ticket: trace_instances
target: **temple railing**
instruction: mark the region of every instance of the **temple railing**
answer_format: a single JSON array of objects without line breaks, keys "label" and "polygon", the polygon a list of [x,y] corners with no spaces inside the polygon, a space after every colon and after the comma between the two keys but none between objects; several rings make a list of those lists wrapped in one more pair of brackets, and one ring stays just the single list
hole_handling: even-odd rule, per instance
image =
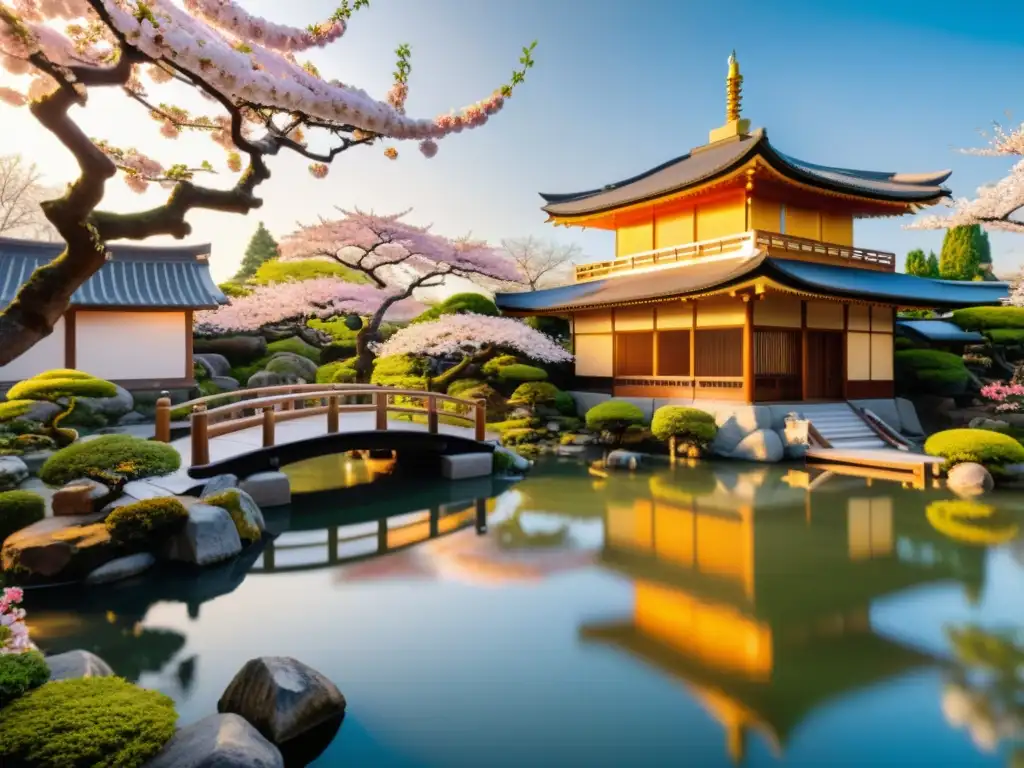
[{"label": "temple railing", "polygon": [[895,257],[893,253],[832,243],[761,230],[752,230],[716,239],[678,245],[639,253],[610,260],[575,266],[575,278],[577,282],[601,279],[636,271],[645,271],[715,257],[734,255],[756,249],[778,257],[835,264],[889,272],[895,271]]}]

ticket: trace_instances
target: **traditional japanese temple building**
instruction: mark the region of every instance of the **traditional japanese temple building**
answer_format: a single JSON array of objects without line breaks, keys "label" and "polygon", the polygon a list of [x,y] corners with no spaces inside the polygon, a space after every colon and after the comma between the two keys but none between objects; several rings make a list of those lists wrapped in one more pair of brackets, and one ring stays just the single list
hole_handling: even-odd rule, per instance
[{"label": "traditional japanese temple building", "polygon": [[710,132],[708,143],[635,177],[574,194],[543,194],[545,211],[554,224],[604,229],[616,232],[615,259],[577,266],[574,285],[497,297],[498,306],[509,315],[553,315],[571,317],[576,361],[577,389],[629,397],[705,399],[751,402],[885,398],[894,396],[894,312],[900,308],[949,308],[997,304],[1008,294],[1005,283],[939,281],[897,273],[894,253],[854,246],[854,220],[910,214],[948,198],[947,171],[915,174],[850,170],[807,163],[782,153],[770,143],[765,129],[752,130],[740,109],[742,77],[734,54],[728,63],[726,124]]}]

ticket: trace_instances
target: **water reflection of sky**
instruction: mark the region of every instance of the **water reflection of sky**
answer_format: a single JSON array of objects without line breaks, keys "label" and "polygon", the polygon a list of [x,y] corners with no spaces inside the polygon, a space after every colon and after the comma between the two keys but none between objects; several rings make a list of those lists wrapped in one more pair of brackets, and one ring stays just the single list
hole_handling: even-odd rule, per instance
[{"label": "water reflection of sky", "polygon": [[[505,567],[512,561],[542,564],[544,578],[496,580],[494,568],[475,582],[472,568],[409,571],[380,562],[387,574],[350,578],[368,563],[301,571],[251,574],[233,591],[203,603],[194,621],[183,603],[159,602],[147,611],[144,626],[174,629],[186,643],[160,672],[143,672],[140,682],[166,691],[178,700],[183,723],[209,715],[226,684],[245,660],[258,655],[293,655],[334,679],[349,701],[349,711],[339,736],[315,765],[434,766],[729,766],[730,717],[738,717],[737,700],[609,644],[584,637],[584,629],[631,621],[637,606],[639,578],[596,563],[564,559],[582,552],[598,555],[607,543],[606,509],[592,507],[595,500],[619,505],[628,522],[645,512],[647,482],[607,486],[595,494],[591,478],[561,468],[557,483],[539,475],[492,501],[485,538],[471,526],[386,557],[433,561],[487,557]],[[944,672],[934,665],[911,664],[862,687],[846,686],[805,706],[800,694],[806,675],[835,676],[842,655],[815,673],[816,658],[785,647],[799,607],[765,588],[810,580],[814,596],[841,592],[830,576],[851,580],[870,572],[879,584],[869,605],[870,629],[897,650],[904,646],[949,658],[944,626],[969,622],[989,628],[1024,624],[1020,599],[1024,570],[1006,549],[965,548],[928,533],[917,497],[893,496],[891,548],[872,551],[868,560],[850,565],[855,513],[844,509],[856,494],[835,493],[805,517],[803,491],[796,495],[799,510],[786,502],[788,490],[771,488],[772,507],[754,512],[751,558],[770,564],[752,572],[758,632],[769,626],[775,656],[769,670],[772,706],[797,712],[780,756],[769,732],[754,721],[745,740],[744,765],[1007,765],[1008,744],[989,755],[972,743],[969,732],[949,727],[941,708]],[[888,589],[886,563],[909,557],[907,548],[940,550],[941,564],[898,570],[908,587]],[[496,533],[512,520],[530,541],[550,551],[506,551],[496,544]],[[786,549],[788,539],[821,531],[807,540],[823,547],[820,561]],[[978,568],[982,586],[973,605],[967,583],[942,574],[968,572]],[[191,690],[182,691],[176,662],[196,656]],[[731,551],[747,540],[727,532],[722,543]],[[552,507],[582,497],[567,517]],[[564,528],[568,534],[556,548],[546,539]],[[744,504],[758,495],[747,486],[741,482]],[[824,635],[807,648],[832,642]],[[691,610],[710,610],[705,599]],[[699,633],[696,613],[688,626]]]}]

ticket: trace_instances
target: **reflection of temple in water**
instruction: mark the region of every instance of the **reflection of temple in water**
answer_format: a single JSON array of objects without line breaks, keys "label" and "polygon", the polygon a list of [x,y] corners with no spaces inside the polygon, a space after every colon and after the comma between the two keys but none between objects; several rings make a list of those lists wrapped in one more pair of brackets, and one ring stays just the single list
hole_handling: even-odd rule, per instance
[{"label": "reflection of temple in water", "polygon": [[942,556],[943,541],[930,529],[919,508],[893,508],[903,500],[890,486],[877,490],[843,479],[836,494],[774,487],[771,498],[749,494],[742,493],[743,477],[730,489],[691,471],[692,476],[652,477],[650,496],[618,501],[610,497],[605,510],[605,545],[599,562],[634,581],[635,601],[631,618],[583,626],[583,641],[612,645],[683,683],[725,729],[728,751],[735,762],[744,758],[749,730],[759,731],[778,753],[801,721],[824,702],[936,661],[933,657],[877,633],[871,623],[869,607],[877,598],[921,585],[949,579],[981,583],[984,558]]}]

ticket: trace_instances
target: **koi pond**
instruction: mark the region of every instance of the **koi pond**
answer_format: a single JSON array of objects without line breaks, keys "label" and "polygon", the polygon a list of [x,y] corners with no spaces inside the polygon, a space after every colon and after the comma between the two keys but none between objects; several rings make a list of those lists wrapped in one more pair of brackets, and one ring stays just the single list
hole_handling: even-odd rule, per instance
[{"label": "koi pond", "polygon": [[345,723],[313,766],[569,766],[894,765],[1021,766],[1024,754],[1024,495],[997,493],[976,501],[843,476],[810,477],[801,469],[713,463],[604,475],[577,459],[542,459],[525,481],[412,482],[393,473],[389,462],[330,457],[291,468],[294,488],[309,493],[267,521],[278,537],[238,561],[195,577],[170,570],[92,591],[36,590],[26,600],[34,640],[49,654],[82,647],[98,654],[127,678],[171,695],[185,725],[216,711],[217,698],[246,659],[262,655],[292,655],[332,678],[349,700]]}]

